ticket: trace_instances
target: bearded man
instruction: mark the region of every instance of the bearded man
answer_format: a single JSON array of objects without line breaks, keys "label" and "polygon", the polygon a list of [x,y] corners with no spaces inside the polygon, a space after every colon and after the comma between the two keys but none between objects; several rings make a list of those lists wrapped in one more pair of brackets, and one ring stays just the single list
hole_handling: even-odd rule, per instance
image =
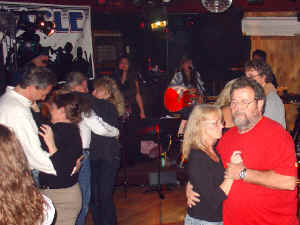
[{"label": "bearded man", "polygon": [[[235,126],[226,132],[220,140],[218,144],[217,149],[220,154],[223,164],[226,168],[225,177],[235,179],[227,199],[223,202],[223,217],[224,225],[254,225],[258,224],[263,225],[298,225],[297,210],[297,192],[296,188],[297,166],[293,140],[287,131],[278,123],[264,116],[262,112],[264,107],[266,97],[263,88],[255,80],[243,77],[238,79],[232,86],[231,93],[231,107],[233,119]],[[229,164],[233,151],[240,151],[243,162],[239,164]],[[190,185],[187,186],[187,196],[191,207],[195,198],[196,193],[190,190]]]}]

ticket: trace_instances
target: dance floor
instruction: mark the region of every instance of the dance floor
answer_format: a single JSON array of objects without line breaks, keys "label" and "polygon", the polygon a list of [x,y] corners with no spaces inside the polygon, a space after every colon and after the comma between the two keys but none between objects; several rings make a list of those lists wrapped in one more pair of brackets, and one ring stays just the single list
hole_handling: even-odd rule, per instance
[{"label": "dance floor", "polygon": [[[185,180],[184,169],[176,167],[175,165],[168,168],[165,168],[161,171],[166,173],[170,172],[177,175],[177,184],[171,185],[162,185],[162,192],[164,199],[161,199],[156,189],[149,186],[149,173],[153,172],[157,172],[158,168],[157,160],[152,160],[154,161],[140,162],[135,166],[127,169],[128,178],[127,199],[123,183],[124,179],[124,168],[120,169],[117,183],[121,186],[116,187],[115,198],[115,202],[117,210],[118,221],[118,225],[182,225],[186,211],[185,184]],[[91,218],[91,214],[89,212],[86,225],[94,225]]]},{"label": "dance floor", "polygon": [[[186,178],[184,169],[173,166],[162,169],[162,172],[176,172],[178,183],[169,187],[165,185],[162,185],[162,194],[164,195],[164,199],[160,199],[157,191],[152,191],[148,184],[149,182],[149,173],[153,172],[157,172],[158,166],[158,160],[152,160],[154,161],[140,162],[135,166],[127,169],[128,177],[127,199],[123,183],[124,179],[124,168],[120,169],[117,183],[122,186],[116,187],[115,196],[115,202],[117,210],[118,221],[118,225],[183,225],[184,217],[186,213],[186,205],[185,190]],[[92,220],[90,212],[87,219],[86,225],[94,225]],[[300,209],[297,214],[300,215]]]}]

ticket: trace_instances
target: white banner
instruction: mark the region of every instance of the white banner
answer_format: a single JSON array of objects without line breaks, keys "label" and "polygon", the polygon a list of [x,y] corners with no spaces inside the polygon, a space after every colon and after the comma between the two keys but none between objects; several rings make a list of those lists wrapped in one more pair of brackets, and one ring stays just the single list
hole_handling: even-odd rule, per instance
[{"label": "white banner", "polygon": [[[16,15],[18,25],[16,29],[16,40],[12,40],[10,35],[6,35],[2,38],[3,54],[4,64],[11,63],[13,52],[17,51],[17,59],[23,63],[17,63],[21,65],[35,56],[41,53],[42,48],[42,54],[48,54],[50,57],[49,67],[57,74],[60,80],[64,80],[65,74],[71,71],[80,71],[86,74],[90,78],[94,78],[93,50],[92,43],[90,6],[70,6],[30,3],[8,2],[0,2],[1,9],[11,14]],[[53,35],[49,36],[36,27],[37,19],[41,17],[41,14],[45,21],[53,21],[56,26],[56,31]],[[28,50],[29,47],[29,52],[23,53],[23,49]],[[35,41],[38,34],[39,40]],[[41,46],[41,48],[36,48],[36,45]]]}]

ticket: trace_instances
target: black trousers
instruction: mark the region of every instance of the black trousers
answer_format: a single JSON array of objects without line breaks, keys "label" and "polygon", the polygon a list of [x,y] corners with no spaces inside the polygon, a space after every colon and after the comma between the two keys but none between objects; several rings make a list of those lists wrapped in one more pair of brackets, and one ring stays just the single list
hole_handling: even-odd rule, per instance
[{"label": "black trousers", "polygon": [[136,118],[137,117],[131,117],[129,120],[122,124],[122,126],[120,130],[120,142],[122,146],[122,151],[124,151],[126,155],[127,166],[128,165],[134,165],[139,159],[141,155],[140,150],[140,139],[137,133],[140,128],[140,124],[141,120]]},{"label": "black trousers", "polygon": [[120,160],[116,159],[109,161],[100,159],[98,160],[91,160],[91,170],[92,174],[91,179],[91,189],[92,189],[90,206],[91,206],[93,220],[95,225],[117,225],[117,219],[115,206],[113,200],[113,194],[115,182],[116,177],[118,169],[120,165]]}]

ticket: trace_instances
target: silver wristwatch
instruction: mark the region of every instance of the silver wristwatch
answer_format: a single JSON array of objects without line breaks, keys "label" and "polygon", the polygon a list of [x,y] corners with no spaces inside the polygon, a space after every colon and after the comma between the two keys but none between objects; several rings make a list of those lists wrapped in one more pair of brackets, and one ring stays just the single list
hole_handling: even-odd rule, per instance
[{"label": "silver wristwatch", "polygon": [[244,180],[247,174],[247,168],[245,168],[241,170],[239,175],[241,180]]}]

